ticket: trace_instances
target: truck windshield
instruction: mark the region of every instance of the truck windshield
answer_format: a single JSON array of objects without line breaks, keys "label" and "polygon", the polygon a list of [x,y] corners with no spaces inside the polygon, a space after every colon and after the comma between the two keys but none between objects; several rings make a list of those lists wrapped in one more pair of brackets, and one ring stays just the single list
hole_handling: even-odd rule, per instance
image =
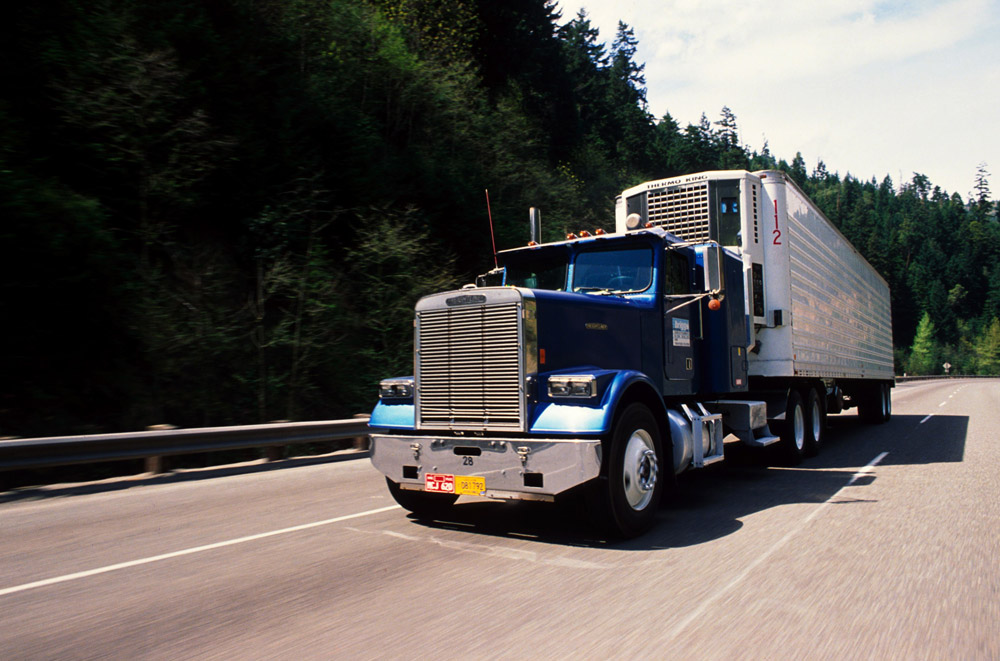
[{"label": "truck windshield", "polygon": [[653,253],[651,247],[641,247],[583,252],[578,255],[575,262],[573,274],[573,292],[620,293],[636,293],[648,289],[652,281],[652,269]]},{"label": "truck windshield", "polygon": [[508,255],[504,258],[505,276],[505,284],[510,286],[559,291],[564,291],[566,283],[567,255],[563,250],[557,251],[530,251]]}]

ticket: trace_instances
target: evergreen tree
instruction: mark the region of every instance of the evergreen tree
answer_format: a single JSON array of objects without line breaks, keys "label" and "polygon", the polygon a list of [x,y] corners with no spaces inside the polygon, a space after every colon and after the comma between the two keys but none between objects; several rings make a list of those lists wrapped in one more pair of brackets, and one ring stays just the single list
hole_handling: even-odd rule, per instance
[{"label": "evergreen tree", "polygon": [[1000,319],[994,317],[987,328],[985,328],[981,336],[976,343],[975,350],[978,373],[989,375],[1000,375]]},{"label": "evergreen tree", "polygon": [[975,180],[973,198],[979,205],[989,205],[991,197],[988,178],[989,174],[986,163],[983,162],[978,165]]},{"label": "evergreen tree", "polygon": [[908,372],[912,374],[924,375],[937,373],[938,352],[934,338],[934,325],[930,317],[929,313],[925,312],[918,326],[908,362]]}]

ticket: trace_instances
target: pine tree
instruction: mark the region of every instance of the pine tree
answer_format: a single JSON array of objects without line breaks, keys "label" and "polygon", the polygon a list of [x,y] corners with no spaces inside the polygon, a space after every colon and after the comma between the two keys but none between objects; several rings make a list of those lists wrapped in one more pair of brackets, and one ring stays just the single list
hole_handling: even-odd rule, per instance
[{"label": "pine tree", "polygon": [[938,351],[934,339],[934,325],[930,318],[929,313],[925,312],[918,326],[911,353],[908,363],[908,373],[921,375],[932,374],[936,371]]},{"label": "pine tree", "polygon": [[990,174],[987,170],[987,163],[981,162],[978,166],[975,178],[974,193],[970,196],[981,205],[986,205],[990,203],[991,196],[988,179]]},{"label": "pine tree", "polygon": [[985,329],[975,345],[976,361],[979,374],[994,375],[1000,375],[1000,319],[993,317],[989,327]]}]

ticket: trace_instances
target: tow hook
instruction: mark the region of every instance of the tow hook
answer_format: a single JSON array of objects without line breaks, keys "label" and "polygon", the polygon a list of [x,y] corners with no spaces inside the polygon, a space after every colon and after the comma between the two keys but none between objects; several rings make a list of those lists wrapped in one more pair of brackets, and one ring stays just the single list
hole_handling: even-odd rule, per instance
[{"label": "tow hook", "polygon": [[516,452],[519,456],[523,467],[526,464],[529,455],[531,451],[530,447],[525,446],[521,446],[516,448]]},{"label": "tow hook", "polygon": [[419,460],[419,456],[422,448],[421,444],[417,443],[411,443],[410,446],[411,451],[413,452],[414,460]]}]

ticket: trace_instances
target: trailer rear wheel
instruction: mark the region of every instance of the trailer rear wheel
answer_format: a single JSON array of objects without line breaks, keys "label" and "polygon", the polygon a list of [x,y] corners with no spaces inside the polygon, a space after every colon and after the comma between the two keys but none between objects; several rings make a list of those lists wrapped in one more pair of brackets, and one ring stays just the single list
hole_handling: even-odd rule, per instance
[{"label": "trailer rear wheel", "polygon": [[617,537],[631,538],[646,532],[654,523],[664,487],[663,471],[673,470],[664,453],[659,426],[650,410],[644,404],[634,403],[626,408],[616,423],[610,441],[607,475],[602,477],[589,494],[588,508],[595,523],[606,532]]},{"label": "trailer rear wheel", "polygon": [[865,391],[858,404],[858,411],[861,418],[868,423],[879,424],[886,422],[891,418],[891,390],[888,383],[877,383]]},{"label": "trailer rear wheel", "polygon": [[457,500],[458,496],[453,494],[442,494],[402,489],[400,485],[387,477],[386,481],[391,495],[396,502],[405,509],[411,512],[420,518],[434,518],[445,514]]},{"label": "trailer rear wheel", "polygon": [[799,463],[802,459],[804,454],[807,434],[806,429],[806,420],[801,396],[797,390],[793,389],[789,391],[786,407],[785,418],[780,427],[781,450],[787,463],[794,465]]},{"label": "trailer rear wheel", "polygon": [[806,390],[805,405],[805,429],[806,435],[804,441],[803,452],[805,456],[816,456],[821,448],[826,423],[823,402],[817,389],[811,388]]}]

